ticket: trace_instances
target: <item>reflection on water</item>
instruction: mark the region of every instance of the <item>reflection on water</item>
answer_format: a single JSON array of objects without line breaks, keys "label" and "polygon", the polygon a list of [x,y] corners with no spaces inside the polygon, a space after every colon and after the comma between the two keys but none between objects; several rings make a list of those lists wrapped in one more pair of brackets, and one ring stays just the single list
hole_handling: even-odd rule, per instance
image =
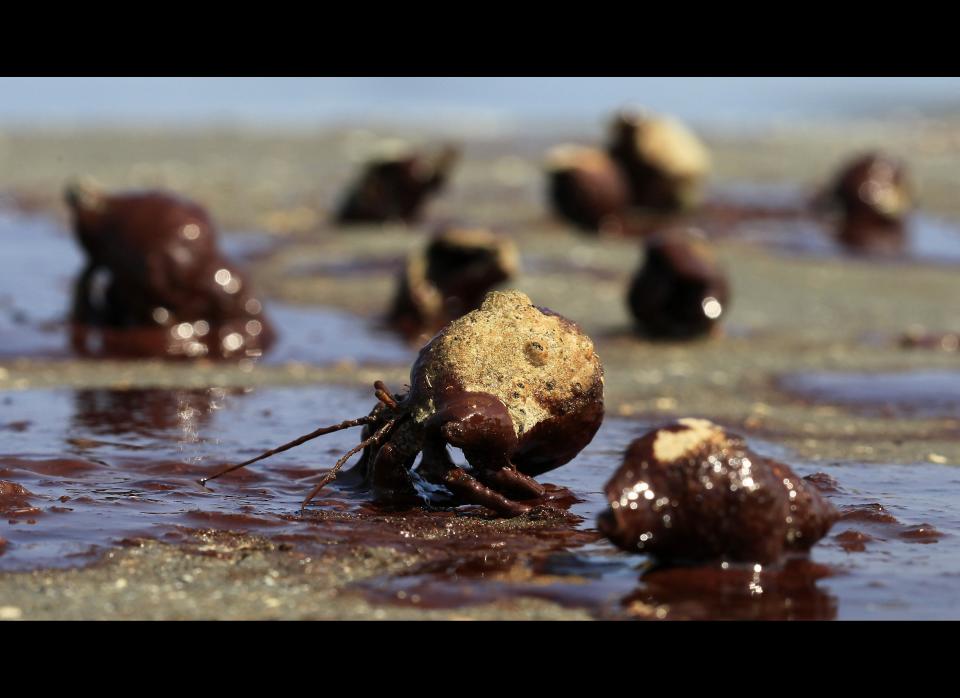
[{"label": "reflection on water", "polygon": [[757,566],[724,567],[717,565],[687,568],[683,567],[650,570],[641,577],[641,586],[623,601],[628,612],[635,616],[650,618],[756,620],[831,620],[837,617],[837,598],[817,583],[833,574],[830,568],[803,558],[793,558],[773,568]]},{"label": "reflection on water", "polygon": [[244,394],[242,389],[205,388],[173,390],[139,389],[119,390],[95,389],[81,389],[74,392],[75,411],[71,414],[71,427],[78,433],[88,433],[96,435],[135,435],[139,437],[157,437],[167,439],[176,434],[180,442],[195,437],[200,427],[208,425],[212,412],[223,407],[227,399]]}]

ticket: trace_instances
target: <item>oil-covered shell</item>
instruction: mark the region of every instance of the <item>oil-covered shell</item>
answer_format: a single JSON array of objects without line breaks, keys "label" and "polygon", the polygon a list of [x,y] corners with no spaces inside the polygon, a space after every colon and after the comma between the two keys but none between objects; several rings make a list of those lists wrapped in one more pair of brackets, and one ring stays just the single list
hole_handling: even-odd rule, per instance
[{"label": "oil-covered shell", "polygon": [[730,289],[726,273],[720,265],[708,240],[699,230],[691,228],[674,228],[659,233],[647,241],[644,263],[633,278],[627,294],[627,301],[638,331],[646,337],[658,339],[689,339],[710,334],[728,310],[730,299]]},{"label": "oil-covered shell", "polygon": [[805,551],[823,537],[838,517],[838,511],[787,465],[763,457],[748,449],[743,439],[703,419],[683,419],[645,434],[630,444],[621,466],[604,488],[610,507],[597,519],[601,532],[623,550],[648,553],[663,561],[698,561],[715,559],[765,563],[775,561],[787,551]]},{"label": "oil-covered shell", "polygon": [[[66,195],[78,241],[87,255],[87,264],[75,284],[73,342],[77,351],[140,356],[259,356],[273,341],[274,333],[263,313],[262,304],[251,290],[248,278],[219,253],[214,223],[202,205],[165,191],[138,191],[109,194],[83,180],[68,187]],[[95,282],[101,277],[107,282],[101,290]]]},{"label": "oil-covered shell", "polygon": [[634,205],[659,210],[683,209],[699,203],[703,183],[711,168],[709,152],[697,136],[679,121],[646,113],[623,113],[616,115],[611,128],[608,152],[623,168],[630,182],[631,197]]},{"label": "oil-covered shell", "polygon": [[831,193],[846,215],[868,211],[891,221],[901,220],[913,205],[912,187],[905,164],[901,161],[884,154],[874,152],[860,156],[845,164],[836,175],[832,188]]},{"label": "oil-covered shell", "polygon": [[492,288],[514,276],[519,268],[519,253],[513,241],[484,228],[449,226],[438,231],[422,251],[411,254],[399,276],[394,299],[388,314],[388,322],[409,338],[425,334],[427,339],[450,321],[480,306],[485,296]]},{"label": "oil-covered shell", "polygon": [[402,146],[394,152],[383,153],[370,160],[358,178],[345,193],[337,211],[336,218],[339,223],[369,223],[394,221],[413,222],[420,218],[429,199],[444,188],[460,153],[453,147],[445,147],[434,153],[417,151],[408,146]]},{"label": "oil-covered shell", "polygon": [[615,162],[603,150],[568,144],[552,148],[547,157],[548,195],[551,204],[556,213],[583,229],[591,231],[614,228],[622,225],[620,219],[631,203],[626,177]]}]

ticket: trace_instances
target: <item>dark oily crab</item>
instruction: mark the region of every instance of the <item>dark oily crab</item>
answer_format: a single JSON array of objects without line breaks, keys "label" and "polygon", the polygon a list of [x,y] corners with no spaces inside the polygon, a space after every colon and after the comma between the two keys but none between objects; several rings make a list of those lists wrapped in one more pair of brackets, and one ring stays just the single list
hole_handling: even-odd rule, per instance
[{"label": "dark oily crab", "polygon": [[406,144],[390,141],[391,149],[373,158],[367,165],[357,180],[346,192],[336,215],[337,222],[343,223],[410,222],[418,220],[429,199],[443,189],[459,157],[459,151],[451,146],[446,146],[433,153],[416,151]]},{"label": "dark oily crab", "polygon": [[630,444],[621,466],[604,488],[610,507],[598,516],[598,529],[619,548],[633,552],[645,552],[664,562],[690,562],[720,559],[738,562],[771,563],[788,552],[805,552],[824,536],[838,517],[838,511],[821,496],[818,490],[796,475],[789,466],[761,456],[748,449],[743,439],[704,419],[683,419],[645,434]]},{"label": "dark oily crab", "polygon": [[634,277],[628,290],[627,301],[639,333],[649,338],[660,339],[689,339],[707,335],[716,330],[729,305],[730,291],[727,277],[705,235],[696,228],[670,228],[652,237],[646,243],[645,261]]},{"label": "dark oily crab", "polygon": [[[219,471],[213,478],[336,429],[365,425],[361,442],[338,462],[304,502],[304,506],[331,479],[353,453],[363,450],[362,458],[351,472],[354,481],[370,488],[379,502],[405,504],[427,500],[415,484],[418,478],[448,491],[447,504],[480,504],[503,516],[517,516],[534,508],[530,501],[542,497],[546,491],[533,477],[568,463],[594,438],[603,418],[603,369],[589,337],[574,323],[549,310],[535,306],[523,292],[489,292],[480,308],[450,323],[421,352],[411,371],[411,387],[408,393],[391,395],[379,381],[375,386],[379,402],[368,416],[319,430],[244,463]],[[455,465],[446,447],[461,448],[470,468]],[[420,453],[423,457],[415,478],[411,471]]]},{"label": "dark oily crab", "polygon": [[630,198],[626,177],[615,161],[606,153],[599,149],[564,143],[550,150],[547,156],[548,197],[553,208],[558,215],[585,230],[593,232],[621,229],[623,215],[630,205]]},{"label": "dark oily crab", "polygon": [[634,206],[659,211],[671,212],[690,208],[700,203],[704,181],[712,167],[709,152],[697,136],[680,122],[674,119],[643,112],[622,112],[616,115],[611,126],[608,147],[609,154],[622,168],[629,182],[631,202]]},{"label": "dark oily crab", "polygon": [[901,220],[913,206],[912,188],[905,164],[901,161],[882,153],[874,152],[859,156],[848,162],[839,170],[832,185],[831,194],[845,213],[849,214],[864,210],[870,211],[889,220]]},{"label": "dark oily crab", "polygon": [[66,200],[72,214],[75,234],[88,259],[75,284],[72,315],[73,347],[80,353],[98,352],[136,356],[215,357],[258,357],[273,341],[274,333],[263,313],[262,302],[252,293],[248,279],[225,259],[218,248],[214,223],[202,206],[176,195],[160,191],[141,191],[107,194],[92,182],[80,180],[66,187]]},{"label": "dark oily crab", "polygon": [[519,268],[519,253],[513,241],[484,228],[449,226],[439,230],[431,239],[424,249],[411,255],[399,276],[394,299],[387,317],[388,323],[408,338],[422,337],[425,342],[450,321],[480,307],[485,296],[492,288],[516,275]]},{"label": "dark oily crab", "polygon": [[907,215],[915,204],[912,187],[905,164],[899,160],[878,152],[860,155],[842,166],[827,190],[817,202],[839,208],[838,238],[841,243],[852,250],[896,253],[903,249],[906,239],[905,223]]}]

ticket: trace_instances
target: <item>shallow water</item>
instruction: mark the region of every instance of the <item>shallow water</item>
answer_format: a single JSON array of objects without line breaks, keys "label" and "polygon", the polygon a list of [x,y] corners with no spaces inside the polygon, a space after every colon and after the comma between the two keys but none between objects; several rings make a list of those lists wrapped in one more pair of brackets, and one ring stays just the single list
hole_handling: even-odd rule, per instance
[{"label": "shallow water", "polygon": [[[0,467],[0,522],[0,571],[87,564],[106,548],[139,536],[179,543],[194,529],[216,528],[254,532],[312,553],[343,544],[410,546],[433,551],[429,561],[409,574],[370,580],[355,587],[375,601],[450,608],[512,596],[534,596],[589,610],[599,616],[918,618],[960,617],[960,515],[949,501],[960,482],[960,471],[947,466],[830,464],[825,495],[847,515],[806,559],[756,573],[752,568],[651,570],[645,556],[621,554],[598,538],[592,521],[605,505],[600,488],[619,463],[624,445],[650,428],[648,423],[608,417],[595,440],[574,462],[538,479],[571,490],[578,500],[569,509],[578,519],[507,531],[491,527],[474,535],[433,538],[417,535],[485,514],[473,506],[454,511],[385,511],[368,503],[366,494],[331,484],[303,516],[298,504],[318,475],[357,441],[358,429],[335,433],[200,487],[195,479],[322,425],[366,413],[374,402],[367,390],[316,387],[245,390],[33,390],[8,393],[1,398],[3,421]],[[751,442],[759,452],[789,461],[802,476],[815,473],[816,467],[787,458],[775,445]]]},{"label": "shallow water", "polygon": [[[764,245],[785,253],[819,257],[853,256],[862,257],[867,256],[851,253],[835,240],[831,229],[827,224],[801,218],[780,221],[769,219],[758,222],[744,222],[729,234],[741,240]],[[960,264],[960,228],[949,221],[921,214],[914,214],[907,221],[905,245],[901,255],[883,259],[916,261],[933,264]]]},{"label": "shallow water", "polygon": [[[728,237],[764,246],[786,254],[817,257],[853,257],[876,261],[875,256],[849,251],[836,240],[832,222],[813,215],[809,208],[810,193],[796,187],[780,185],[767,185],[741,182],[714,189],[702,217],[702,226],[717,237]],[[956,223],[921,212],[915,212],[907,218],[903,249],[899,254],[882,256],[883,261],[909,261],[952,265],[960,263],[960,227]]]},{"label": "shallow water", "polygon": [[936,416],[957,417],[960,413],[960,367],[956,371],[934,370],[880,373],[832,372],[795,373],[782,377],[778,383],[781,389],[802,399],[814,402],[838,404],[862,412],[891,415]]},{"label": "shallow water", "polygon": [[270,365],[295,361],[319,366],[345,362],[363,365],[372,363],[410,365],[416,357],[416,350],[387,328],[381,327],[376,318],[359,318],[354,314],[336,309],[312,306],[298,306],[270,301],[267,310],[277,329],[278,335],[277,344],[263,355],[263,364]]},{"label": "shallow water", "polygon": [[0,356],[21,356],[37,354],[48,356],[65,356],[69,354],[67,335],[62,323],[69,307],[73,281],[84,263],[83,254],[68,232],[46,217],[18,213],[0,207],[0,258],[3,268],[0,278]]}]

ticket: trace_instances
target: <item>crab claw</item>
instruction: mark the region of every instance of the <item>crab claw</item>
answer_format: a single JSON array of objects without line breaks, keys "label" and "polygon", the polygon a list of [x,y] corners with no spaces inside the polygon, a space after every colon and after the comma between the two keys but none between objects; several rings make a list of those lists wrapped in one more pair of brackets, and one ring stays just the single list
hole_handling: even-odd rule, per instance
[{"label": "crab claw", "polygon": [[[516,515],[527,512],[530,507],[511,500],[536,498],[543,495],[545,489],[530,477],[518,472],[510,460],[510,454],[515,450],[518,440],[508,410],[501,400],[488,393],[450,391],[446,395],[441,407],[426,423],[425,468],[420,468],[425,476],[443,484],[470,500],[509,515]],[[454,465],[445,451],[446,444],[461,449],[473,471],[469,474]]]},{"label": "crab claw", "polygon": [[491,394],[478,392],[461,392],[445,400],[442,407],[426,423],[427,433],[438,435],[448,444],[461,449],[472,466],[478,468],[508,464],[510,452],[516,447],[517,437],[507,408],[500,400]]}]

